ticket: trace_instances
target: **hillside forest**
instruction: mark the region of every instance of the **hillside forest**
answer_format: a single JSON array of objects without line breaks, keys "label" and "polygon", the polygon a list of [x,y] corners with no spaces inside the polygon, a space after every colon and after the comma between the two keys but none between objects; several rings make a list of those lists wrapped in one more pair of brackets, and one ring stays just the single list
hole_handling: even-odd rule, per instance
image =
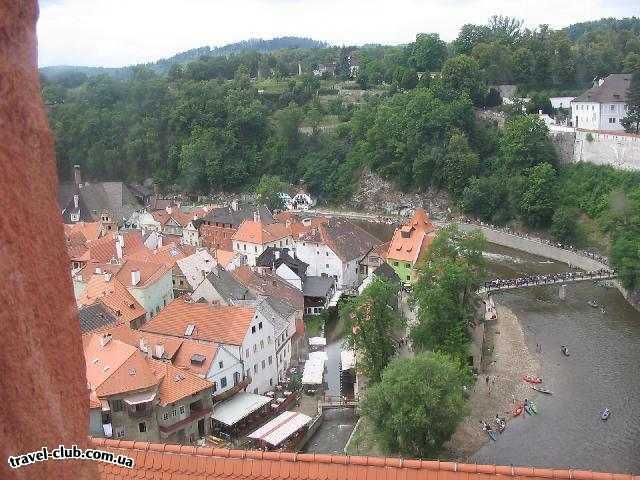
[{"label": "hillside forest", "polygon": [[[591,86],[593,79],[607,74],[640,71],[640,18],[600,20],[554,30],[546,26],[526,30],[517,19],[495,16],[484,25],[464,25],[454,41],[446,44],[436,33],[421,34],[407,46],[330,47],[318,42],[273,50],[263,43],[221,52],[206,48],[151,64],[126,68],[126,75],[69,69],[41,74],[43,93],[55,139],[60,179],[70,179],[73,164],[79,164],[88,179],[141,181],[151,177],[163,190],[201,194],[253,190],[263,175],[277,176],[290,185],[302,184],[325,203],[340,204],[350,199],[365,168],[394,181],[400,190],[417,191],[433,188],[446,190],[456,208],[481,220],[551,232],[559,241],[591,245],[610,252],[628,287],[640,287],[640,174],[586,164],[560,167],[545,125],[532,113],[542,110],[552,114],[549,96],[576,94]],[[532,101],[524,108],[504,106],[492,85],[513,84]],[[500,109],[508,118],[503,129],[477,120],[474,111],[484,108]],[[335,74],[312,75],[321,63],[335,66]]]}]

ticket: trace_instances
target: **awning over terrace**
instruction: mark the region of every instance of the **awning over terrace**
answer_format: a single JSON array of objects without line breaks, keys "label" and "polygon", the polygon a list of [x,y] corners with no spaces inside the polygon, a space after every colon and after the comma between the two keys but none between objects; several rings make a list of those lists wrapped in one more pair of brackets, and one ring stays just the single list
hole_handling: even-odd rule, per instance
[{"label": "awning over terrace", "polygon": [[271,398],[264,396],[246,392],[240,392],[229,399],[220,403],[215,405],[214,412],[212,416],[213,419],[228,426],[232,426],[248,416],[268,403],[273,400]]}]

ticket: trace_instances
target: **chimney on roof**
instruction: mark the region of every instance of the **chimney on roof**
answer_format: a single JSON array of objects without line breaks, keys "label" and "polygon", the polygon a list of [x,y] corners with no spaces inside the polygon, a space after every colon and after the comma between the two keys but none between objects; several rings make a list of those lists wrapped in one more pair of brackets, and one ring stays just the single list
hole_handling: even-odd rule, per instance
[{"label": "chimney on roof", "polygon": [[310,226],[312,222],[311,218],[304,218],[302,221],[303,225],[306,226]]},{"label": "chimney on roof", "polygon": [[169,205],[167,205],[167,207],[165,209],[167,213],[167,214],[171,215],[172,213],[172,207]]},{"label": "chimney on roof", "polygon": [[145,338],[140,338],[139,341],[139,350],[146,353],[148,351],[148,347],[145,342],[144,339]]},{"label": "chimney on roof", "polygon": [[82,182],[81,172],[80,165],[74,165],[73,170],[74,168],[74,180],[75,186],[79,188],[81,186]]},{"label": "chimney on roof", "polygon": [[254,219],[254,223],[255,222],[257,223],[261,221],[260,216],[260,215],[259,211],[255,211],[253,215]]},{"label": "chimney on roof", "polygon": [[100,345],[103,347],[107,345],[111,340],[112,339],[112,335],[110,334],[106,334],[102,336],[100,340]]},{"label": "chimney on roof", "polygon": [[123,251],[122,246],[119,241],[116,241],[115,245],[116,251],[116,255],[118,259],[122,259],[123,257]]},{"label": "chimney on roof", "polygon": [[162,247],[162,234],[160,233],[158,233],[158,236],[156,248],[158,248]]},{"label": "chimney on roof", "polygon": [[156,344],[155,347],[155,357],[159,359],[160,359],[163,357],[164,353],[164,346],[161,344]]},{"label": "chimney on roof", "polygon": [[274,256],[276,260],[280,258],[280,251],[278,250],[274,250]]},{"label": "chimney on roof", "polygon": [[95,274],[102,274],[101,268],[100,267],[96,267],[95,270]]},{"label": "chimney on roof", "polygon": [[136,286],[140,281],[140,271],[138,270],[132,270],[131,273],[131,282],[132,286]]},{"label": "chimney on roof", "polygon": [[238,200],[233,200],[231,203],[231,210],[237,212],[238,210]]},{"label": "chimney on roof", "polygon": [[78,194],[74,194],[73,198],[74,200],[74,208],[77,209],[79,208],[79,196]]},{"label": "chimney on roof", "polygon": [[112,273],[105,271],[103,275],[104,280],[105,282],[109,282],[111,279],[111,274]]}]

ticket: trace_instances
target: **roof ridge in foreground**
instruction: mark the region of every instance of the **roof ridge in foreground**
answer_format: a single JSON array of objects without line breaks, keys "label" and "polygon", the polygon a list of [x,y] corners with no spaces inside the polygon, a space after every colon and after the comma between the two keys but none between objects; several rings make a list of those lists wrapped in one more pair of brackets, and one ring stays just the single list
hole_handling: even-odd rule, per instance
[{"label": "roof ridge in foreground", "polygon": [[470,475],[481,474],[483,479],[498,476],[509,476],[518,478],[596,480],[640,480],[640,476],[569,469],[559,469],[458,463],[434,460],[422,460],[384,457],[335,455],[224,449],[97,438],[90,438],[95,446],[113,450],[125,450],[124,454],[135,458],[135,467],[131,470],[105,464],[101,465],[102,478],[110,478],[109,474],[118,472],[120,478],[138,478],[142,472],[163,472],[165,478],[205,479],[215,475],[231,478],[262,479],[279,478],[302,479],[334,479],[353,478],[358,480],[367,478],[386,479],[423,478],[429,480],[438,480],[441,471],[447,480],[471,480]]}]

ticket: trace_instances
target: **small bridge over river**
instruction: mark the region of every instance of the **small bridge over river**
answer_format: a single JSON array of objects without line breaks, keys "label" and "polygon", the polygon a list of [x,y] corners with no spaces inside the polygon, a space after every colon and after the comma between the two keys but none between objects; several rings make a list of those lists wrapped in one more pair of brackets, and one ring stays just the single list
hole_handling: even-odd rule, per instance
[{"label": "small bridge over river", "polygon": [[577,272],[567,272],[536,276],[531,276],[509,279],[498,279],[486,282],[477,292],[479,295],[503,291],[540,286],[574,283],[588,281],[601,281],[615,279],[617,275],[615,271],[607,270],[597,270],[599,271]]},{"label": "small bridge over river", "polygon": [[324,395],[318,402],[319,409],[325,410],[325,409],[348,408],[356,408],[358,405],[358,397],[350,396],[348,397],[342,396]]}]

